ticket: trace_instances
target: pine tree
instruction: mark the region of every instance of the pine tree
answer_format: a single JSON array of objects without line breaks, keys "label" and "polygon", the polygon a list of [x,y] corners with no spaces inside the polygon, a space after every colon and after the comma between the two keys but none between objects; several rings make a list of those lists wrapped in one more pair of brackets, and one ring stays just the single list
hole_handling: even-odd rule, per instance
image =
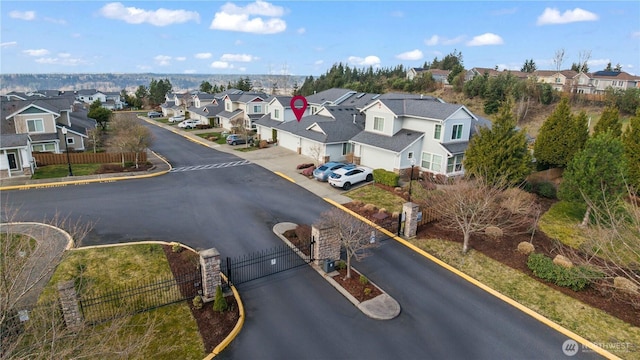
[{"label": "pine tree", "polygon": [[598,122],[594,128],[594,135],[597,135],[606,132],[610,130],[614,137],[620,137],[622,133],[622,125],[619,118],[619,112],[617,107],[611,106],[606,106]]},{"label": "pine tree", "polygon": [[222,290],[220,285],[216,286],[216,290],[213,307],[214,311],[223,312],[227,310],[228,306],[226,300],[223,295]]},{"label": "pine tree", "polygon": [[568,165],[563,175],[563,179],[558,194],[560,199],[571,202],[587,202],[587,209],[582,224],[587,226],[592,207],[605,207],[607,203],[613,204],[626,193],[625,182],[626,160],[625,162],[623,144],[619,137],[615,137],[610,131],[598,135],[588,140],[584,149],[575,155]]},{"label": "pine tree", "polygon": [[504,180],[512,185],[523,181],[531,172],[532,157],[528,149],[527,142],[524,131],[515,129],[516,121],[512,111],[512,101],[508,100],[502,107],[491,128],[481,128],[478,135],[474,137],[465,153],[464,166],[467,173],[473,176],[481,177],[491,184],[498,183]]},{"label": "pine tree", "polygon": [[588,129],[586,113],[575,116],[571,113],[568,98],[564,97],[560,102],[552,114],[546,119],[541,128],[534,144],[534,156],[542,168],[557,167],[565,168],[575,154],[583,148],[588,136]]},{"label": "pine tree", "polygon": [[627,168],[627,183],[633,188],[636,193],[640,193],[640,109],[638,109],[635,116],[631,118],[629,123],[622,137]]}]

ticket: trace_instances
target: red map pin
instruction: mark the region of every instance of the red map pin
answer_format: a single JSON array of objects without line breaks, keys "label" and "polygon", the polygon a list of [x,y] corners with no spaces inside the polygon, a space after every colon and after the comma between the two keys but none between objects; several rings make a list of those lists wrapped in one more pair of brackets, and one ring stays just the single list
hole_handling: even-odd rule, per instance
[{"label": "red map pin", "polygon": [[[300,122],[300,121],[304,114],[308,105],[306,98],[303,96],[298,95],[293,97],[290,102],[290,105],[295,115],[298,122]],[[300,100],[303,101],[302,102],[302,107],[296,108],[296,101]]]}]

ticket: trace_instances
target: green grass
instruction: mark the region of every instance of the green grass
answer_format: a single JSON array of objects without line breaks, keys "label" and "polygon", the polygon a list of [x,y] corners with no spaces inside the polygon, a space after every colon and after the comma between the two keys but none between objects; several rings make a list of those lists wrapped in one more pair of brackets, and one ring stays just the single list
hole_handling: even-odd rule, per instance
[{"label": "green grass", "polygon": [[[551,288],[521,272],[488,257],[479,252],[472,250],[464,256],[461,251],[461,245],[457,243],[434,239],[418,239],[410,241],[415,245],[492,288],[564,327],[580,335],[593,342],[602,343],[621,343],[640,344],[640,329],[629,324],[596,308],[591,307],[573,298]],[[618,352],[611,348],[611,352],[627,359],[640,359],[640,352]]]},{"label": "green grass", "polygon": [[[62,262],[58,266],[39,300],[42,304],[51,300],[57,291],[56,286],[60,281],[73,280],[80,285],[82,295],[91,295],[102,294],[124,286],[147,282],[172,276],[170,268],[160,244],[136,244],[124,246],[87,249],[69,251]],[[134,355],[136,359],[158,358],[158,354],[162,354],[162,358],[201,359],[205,356],[203,343],[195,321],[186,302],[181,302],[125,318],[125,326],[120,326],[118,335],[107,339],[114,343],[106,345],[117,349],[119,345],[118,339],[142,336],[149,326],[153,326],[153,338],[147,348]],[[100,331],[109,331],[110,322],[97,326],[88,333],[89,342],[102,342],[107,336]]]},{"label": "green grass", "polygon": [[[50,165],[42,166],[37,168],[32,176],[32,179],[40,179],[57,178],[64,177],[68,176],[69,172],[68,164],[63,165]],[[73,176],[82,176],[95,174],[98,169],[100,168],[101,164],[71,164]]]},{"label": "green grass", "polygon": [[402,210],[402,206],[406,201],[401,197],[372,185],[366,185],[368,186],[363,186],[345,193],[346,196],[354,200],[358,200],[366,204],[373,204],[380,208],[384,208],[391,212],[399,212]]},{"label": "green grass", "polygon": [[559,241],[564,244],[578,249],[586,239],[582,230],[579,226],[586,210],[585,205],[561,201],[552,205],[550,209],[540,218],[539,224],[539,228],[548,236]]},{"label": "green grass", "polygon": [[196,135],[204,139],[207,139],[211,137],[217,137],[217,139],[215,142],[218,144],[226,144],[226,139],[222,136],[221,132],[209,132],[205,133],[200,133]]}]

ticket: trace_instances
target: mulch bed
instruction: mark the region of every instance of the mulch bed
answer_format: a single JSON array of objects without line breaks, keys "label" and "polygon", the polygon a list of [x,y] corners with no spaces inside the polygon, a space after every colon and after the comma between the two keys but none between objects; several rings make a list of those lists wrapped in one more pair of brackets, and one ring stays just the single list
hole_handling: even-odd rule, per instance
[{"label": "mulch bed", "polygon": [[[239,318],[239,308],[234,297],[230,295],[225,297],[228,305],[228,310],[223,313],[217,312],[213,310],[213,302],[206,303],[201,309],[194,308],[191,301],[187,301],[193,316],[195,319],[205,347],[205,352],[209,353],[219,344],[225,339],[235,326]],[[163,248],[171,269],[174,276],[191,272],[199,265],[199,258],[198,254],[185,250],[178,252],[173,252],[171,245],[164,245]]]},{"label": "mulch bed", "polygon": [[129,172],[146,171],[154,166],[150,163],[140,163],[136,169],[135,165],[123,167],[122,165],[118,164],[102,164],[99,169],[94,174],[107,174],[116,173]]},{"label": "mulch bed", "polygon": [[363,283],[360,280],[360,273],[352,268],[351,271],[351,278],[346,279],[346,268],[335,269],[339,274],[332,278],[360,302],[361,302],[375,298],[377,296],[382,294],[381,290],[369,282]]}]

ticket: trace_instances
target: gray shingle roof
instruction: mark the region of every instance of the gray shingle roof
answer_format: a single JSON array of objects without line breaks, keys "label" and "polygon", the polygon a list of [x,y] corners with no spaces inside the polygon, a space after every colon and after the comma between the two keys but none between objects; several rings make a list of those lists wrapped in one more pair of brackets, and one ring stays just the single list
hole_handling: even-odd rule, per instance
[{"label": "gray shingle roof", "polygon": [[27,146],[29,138],[28,134],[2,134],[0,137],[0,146],[4,149],[14,148]]},{"label": "gray shingle roof", "polygon": [[355,91],[349,89],[334,88],[326,90],[317,93],[312,95],[306,96],[307,102],[310,104],[321,105],[325,105],[326,103],[335,104],[335,101],[346,95],[346,94],[351,92],[355,94]]},{"label": "gray shingle roof", "polygon": [[[324,143],[337,143],[349,141],[352,137],[361,132],[363,128],[364,118],[357,109],[350,107],[330,107],[328,109],[335,118],[318,115],[311,115],[302,118],[300,122],[292,121],[278,124],[276,128],[292,133],[305,138]],[[313,126],[318,127],[323,132],[308,129]],[[356,119],[355,124],[353,117],[355,113]]]},{"label": "gray shingle roof", "polygon": [[465,142],[461,142],[441,144],[448,152],[454,155],[464,153],[464,152],[467,148],[470,142],[466,141]]},{"label": "gray shingle roof", "polygon": [[421,99],[381,99],[380,101],[386,106],[395,114],[399,116],[409,116],[445,120],[456,112],[464,107],[459,104],[455,104],[443,103],[433,98],[425,98]]},{"label": "gray shingle roof", "polygon": [[270,114],[266,114],[259,119],[254,122],[255,124],[272,128],[276,128],[283,123],[281,122],[283,121],[272,120],[271,118],[271,114],[269,113]]},{"label": "gray shingle roof", "polygon": [[406,129],[402,129],[392,136],[388,136],[365,131],[362,131],[351,139],[354,142],[360,143],[396,152],[400,152],[407,148],[410,145],[420,138],[424,136],[425,133]]},{"label": "gray shingle roof", "polygon": [[231,119],[241,113],[243,113],[244,112],[240,109],[237,109],[232,112],[227,111],[223,111],[218,114],[219,117],[223,117],[229,119]]}]

